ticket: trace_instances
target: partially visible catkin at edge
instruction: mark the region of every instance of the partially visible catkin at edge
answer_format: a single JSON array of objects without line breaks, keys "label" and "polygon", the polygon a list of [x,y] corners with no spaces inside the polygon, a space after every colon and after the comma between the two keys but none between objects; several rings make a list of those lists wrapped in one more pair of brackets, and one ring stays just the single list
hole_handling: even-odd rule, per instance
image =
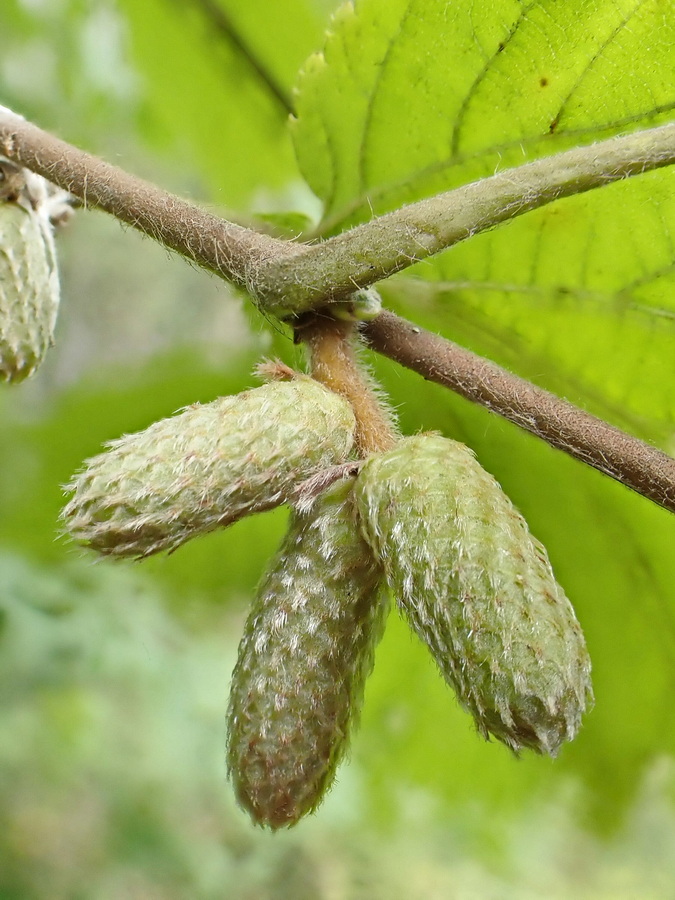
[{"label": "partially visible catkin at edge", "polygon": [[355,491],[367,539],[384,563],[391,590],[418,635],[427,644],[445,679],[453,686],[462,705],[471,712],[481,733],[487,738],[491,734],[517,752],[525,747],[555,756],[562,742],[576,737],[587,702],[591,700],[590,663],[582,632],[567,598],[555,579],[544,548],[531,536],[525,522],[491,475],[483,470],[468,447],[436,435],[422,435],[402,440],[393,450],[367,460],[358,478]]},{"label": "partially visible catkin at edge", "polygon": [[165,550],[173,550],[191,538],[229,524],[248,514],[266,510],[289,500],[295,485],[323,468],[345,461],[352,448],[355,424],[350,404],[305,375],[292,380],[275,382],[203,405],[195,404],[179,414],[152,424],[148,429],[111,442],[107,451],[89,460],[66,488],[74,493],[61,514],[70,536],[104,555],[120,557],[143,557]]},{"label": "partially visible catkin at edge", "polygon": [[321,494],[308,513],[295,512],[282,547],[267,571],[248,619],[233,676],[229,709],[228,766],[238,800],[256,823],[273,829],[292,825],[318,805],[333,781],[335,770],[344,755],[362,703],[366,678],[372,669],[374,648],[382,633],[388,603],[380,589],[382,570],[358,530],[351,482],[342,481]]},{"label": "partially visible catkin at edge", "polygon": [[32,374],[40,364],[53,341],[60,294],[53,230],[50,220],[50,197],[48,185],[43,179],[0,156],[0,381],[19,382]]}]

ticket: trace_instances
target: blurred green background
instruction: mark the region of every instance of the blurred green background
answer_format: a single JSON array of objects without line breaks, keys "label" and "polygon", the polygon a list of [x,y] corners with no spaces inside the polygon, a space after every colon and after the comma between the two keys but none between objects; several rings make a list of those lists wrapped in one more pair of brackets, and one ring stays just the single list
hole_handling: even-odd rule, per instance
[{"label": "blurred green background", "polygon": [[[63,301],[56,346],[35,378],[0,395],[0,899],[126,900],[310,898],[670,898],[675,896],[675,590],[674,517],[499,420],[385,360],[371,360],[409,432],[433,428],[472,445],[547,546],[558,577],[576,607],[593,658],[596,704],[578,738],[555,760],[512,757],[504,747],[483,742],[438,676],[427,652],[393,614],[367,690],[362,724],[333,790],[317,813],[290,832],[272,835],[256,830],[236,807],[224,772],[225,712],[229,679],[249,599],[284,530],[285,510],[258,516],[142,564],[96,562],[59,535],[60,487],[102,442],[139,429],[187,404],[252,386],[252,366],[267,354],[302,364],[288,334],[263,319],[228,287],[98,212],[80,211],[59,237]],[[64,138],[225,215],[300,213],[328,232],[353,219],[369,184],[384,209],[401,202],[409,171],[426,171],[417,190],[435,190],[492,166],[493,145],[479,166],[441,176],[435,162],[406,156],[386,190],[377,185],[376,154],[351,122],[344,137],[369,148],[368,175],[331,205],[322,187],[311,122],[323,97],[359,98],[371,27],[381,36],[408,7],[369,0],[334,25],[324,82],[313,83],[311,66],[294,94],[298,70],[311,52],[322,47],[332,5],[328,0],[143,0],[4,0],[0,20],[0,102]],[[634,322],[635,308],[619,301],[621,285],[600,295],[598,266],[572,285],[567,274],[578,250],[568,237],[592,221],[598,230],[636,197],[606,192],[608,199],[572,199],[559,220],[538,221],[543,236],[558,228],[555,258],[526,289],[515,284],[532,248],[526,218],[440,259],[416,278],[395,278],[384,296],[395,307],[670,450],[675,446],[673,412],[675,313]],[[339,56],[351,43],[363,65],[341,75]],[[642,302],[668,312],[667,270],[663,288]],[[418,30],[423,28],[425,4],[409,3]],[[671,182],[653,181],[649,196],[664,197]],[[418,109],[394,91],[389,108]],[[659,219],[669,235],[667,201],[660,199]],[[300,113],[293,132],[287,126],[291,107]]]}]

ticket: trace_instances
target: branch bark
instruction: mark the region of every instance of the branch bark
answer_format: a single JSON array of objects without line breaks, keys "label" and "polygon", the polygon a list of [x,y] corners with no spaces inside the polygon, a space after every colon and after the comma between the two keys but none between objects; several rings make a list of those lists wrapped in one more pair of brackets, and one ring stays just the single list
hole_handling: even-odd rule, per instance
[{"label": "branch bark", "polygon": [[311,247],[277,239],[218,218],[57,139],[0,106],[0,151],[80,198],[87,205],[101,208],[197,263],[246,288],[263,311],[281,318],[289,318],[334,302],[344,301],[355,289],[364,288],[480,232],[560,198],[584,192],[675,163],[675,124],[670,124],[556,154],[401,208]]},{"label": "branch bark", "polygon": [[[247,289],[264,311],[286,319],[330,303],[348,299],[355,289],[365,287],[477,233],[554,200],[675,163],[675,123],[558,154],[402,208],[312,247],[276,239],[214,216],[57,139],[0,106],[0,152],[80,198],[87,205],[104,210],[207,269]],[[494,411],[556,447],[613,478],[675,513],[675,461],[661,452],[469,352],[385,312],[363,328],[371,347],[425,376]]]},{"label": "branch bark", "polygon": [[0,106],[0,153],[39,174],[81,200],[85,206],[103,210],[199,265],[242,287],[249,287],[249,283],[256,280],[256,272],[273,257],[301,252],[302,247],[287,241],[283,241],[219,218],[157,187],[60,140]]},{"label": "branch bark", "polygon": [[281,317],[298,313],[322,303],[344,299],[354,289],[368,286],[483,231],[561,198],[603,187],[613,182],[675,164],[675,124],[669,124],[556,154],[403,207],[313,246],[301,256],[290,259],[279,258],[271,260],[258,275],[260,283],[258,290],[267,311]]},{"label": "branch bark", "polygon": [[498,414],[558,449],[600,471],[668,510],[675,513],[675,460],[654,447],[629,435],[567,402],[446,339],[433,334],[385,310],[373,321],[362,325],[362,335],[371,348],[421,375],[426,379],[442,385]]}]

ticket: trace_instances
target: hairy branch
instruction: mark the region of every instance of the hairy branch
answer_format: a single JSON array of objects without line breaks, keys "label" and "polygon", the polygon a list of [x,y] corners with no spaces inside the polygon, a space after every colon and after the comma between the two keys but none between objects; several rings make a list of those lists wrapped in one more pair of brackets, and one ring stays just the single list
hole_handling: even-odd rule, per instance
[{"label": "hairy branch", "polygon": [[218,218],[61,141],[0,106],[0,151],[82,199],[88,205],[103,209],[188,258],[247,289],[265,312],[284,319],[347,298],[355,289],[365,287],[480,232],[560,198],[580,193],[675,163],[675,123],[560,153],[404,207],[311,247],[279,240]]},{"label": "hairy branch", "polygon": [[185,201],[121,170],[54,137],[0,106],[0,152],[79,198],[86,206],[102,209],[201,266],[238,285],[248,287],[258,269],[276,255],[300,252],[300,247],[216,217]]},{"label": "hairy branch", "polygon": [[[61,141],[0,106],[0,152],[80,198],[87,205],[103,209],[202,266],[248,289],[264,311],[284,317],[347,298],[356,288],[365,287],[478,232],[555,200],[675,163],[675,123],[552,156],[397,210],[311,248],[271,237],[218,218]],[[669,510],[675,511],[675,461],[661,452],[444,339],[431,335],[386,312],[363,328],[371,347],[425,376],[502,415],[556,447],[607,474]]]},{"label": "hairy branch", "polygon": [[262,283],[259,288],[266,310],[282,317],[315,307],[316,303],[342,299],[357,287],[366,287],[476,234],[558,199],[602,187],[614,182],[675,163],[675,123],[559,153],[400,208],[316,245],[303,255],[292,259],[272,259],[258,277]]},{"label": "hairy branch", "polygon": [[675,460],[658,450],[484,359],[389,312],[382,312],[376,319],[362,326],[362,335],[372,349],[419,373],[426,379],[450,388],[462,396],[495,412],[558,449],[604,473],[666,509],[675,512]]}]

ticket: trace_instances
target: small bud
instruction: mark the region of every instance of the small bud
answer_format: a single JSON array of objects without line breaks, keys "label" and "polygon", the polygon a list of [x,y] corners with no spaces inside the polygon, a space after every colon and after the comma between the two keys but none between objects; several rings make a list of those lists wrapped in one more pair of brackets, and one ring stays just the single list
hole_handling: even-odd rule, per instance
[{"label": "small bud", "polygon": [[562,742],[576,736],[587,701],[591,699],[590,662],[582,633],[570,603],[555,579],[544,547],[531,536],[524,521],[491,475],[484,471],[466,446],[439,436],[423,435],[402,440],[392,451],[368,459],[360,473],[355,490],[365,534],[373,550],[384,562],[388,583],[415,631],[429,648],[445,679],[453,686],[462,705],[471,712],[481,733],[487,738],[490,733],[516,751],[526,748],[555,756]]},{"label": "small bud", "polygon": [[379,293],[373,287],[356,290],[345,300],[334,302],[331,306],[331,312],[336,318],[350,322],[369,321],[377,317],[382,310],[382,302]]},{"label": "small bud", "polygon": [[56,254],[50,217],[49,192],[45,180],[0,156],[0,381],[19,382],[34,373],[52,344],[59,301],[59,287]]},{"label": "small bud", "polygon": [[344,755],[363,700],[365,681],[372,668],[374,648],[382,633],[387,604],[379,589],[382,571],[358,531],[351,481],[338,483],[319,496],[310,513],[294,513],[286,539],[262,583],[247,622],[233,676],[229,709],[228,767],[238,799],[256,823],[275,829],[293,824],[317,807],[334,779],[336,768]]},{"label": "small bud", "polygon": [[165,550],[173,550],[190,538],[230,524],[247,514],[269,509],[288,500],[296,484],[313,475],[317,470],[344,461],[352,448],[355,420],[349,403],[309,378],[302,376],[293,381],[272,383],[204,405],[197,404],[172,417],[156,422],[144,431],[110,442],[108,451],[90,459],[66,488],[75,494],[61,513],[70,536],[103,554],[124,557],[143,557]]}]

